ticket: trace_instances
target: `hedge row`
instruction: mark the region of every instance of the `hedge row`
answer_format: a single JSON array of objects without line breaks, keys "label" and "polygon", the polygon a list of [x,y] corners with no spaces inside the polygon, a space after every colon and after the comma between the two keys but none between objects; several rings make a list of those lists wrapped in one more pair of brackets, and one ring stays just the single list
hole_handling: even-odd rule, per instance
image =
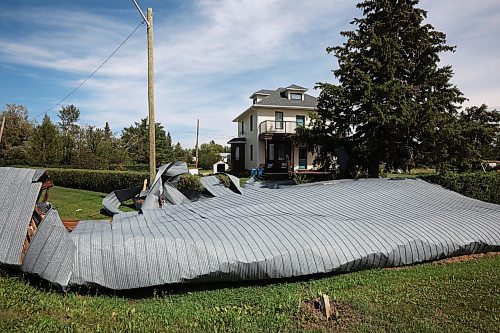
[{"label": "hedge row", "polygon": [[459,174],[455,173],[451,173],[432,175],[421,176],[420,178],[433,183],[438,184],[446,188],[466,196],[491,203],[500,204],[500,172],[478,172],[476,173],[465,173]]},{"label": "hedge row", "polygon": [[72,169],[51,168],[46,168],[48,174],[56,186],[60,186],[64,187],[94,191],[108,193],[118,189],[123,189],[135,186],[142,186],[144,180],[149,178],[148,172],[119,171],[99,170]]}]

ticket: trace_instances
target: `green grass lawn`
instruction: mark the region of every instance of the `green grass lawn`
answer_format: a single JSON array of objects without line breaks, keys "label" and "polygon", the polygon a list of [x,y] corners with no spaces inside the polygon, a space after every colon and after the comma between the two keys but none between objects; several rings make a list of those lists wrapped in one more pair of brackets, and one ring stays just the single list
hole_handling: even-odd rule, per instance
[{"label": "green grass lawn", "polygon": [[410,173],[400,173],[402,174],[394,173],[387,173],[386,176],[388,178],[415,178],[421,176],[433,174],[437,173],[436,172],[436,170],[431,168],[414,168],[416,169],[412,169]]},{"label": "green grass lawn", "polygon": [[[94,220],[103,219],[108,219],[110,217],[100,214],[100,210],[102,207],[102,199],[108,194],[102,193],[55,186],[49,190],[49,200],[57,211],[62,219]],[[131,211],[133,209],[123,205],[120,209],[124,211]]]},{"label": "green grass lawn", "polygon": [[[376,269],[340,275],[324,275],[314,279],[294,281],[275,281],[270,284],[247,283],[242,286],[229,283],[217,286],[209,284],[193,287],[183,287],[182,291],[167,287],[155,290],[100,295],[94,291],[70,291],[66,294],[50,289],[45,283],[0,269],[0,332],[326,332],[500,332],[500,254],[469,261],[441,264],[428,263],[399,269]],[[68,218],[97,219],[106,218],[98,214],[104,194],[56,187],[50,190],[50,198],[62,216]],[[339,304],[337,320],[327,322],[311,312],[303,303],[321,294],[326,293]]]},{"label": "green grass lawn", "polygon": [[[0,332],[236,332],[495,332],[499,332],[500,310],[500,255],[464,262],[438,265],[430,263],[397,270],[371,270],[321,278],[305,281],[233,287],[229,283],[224,289],[206,290],[194,290],[177,293],[154,291],[140,298],[72,292],[65,294],[42,288],[38,282],[30,282],[14,274],[0,270]],[[303,302],[325,292],[342,304],[339,308],[338,319],[327,323],[304,309]]]}]

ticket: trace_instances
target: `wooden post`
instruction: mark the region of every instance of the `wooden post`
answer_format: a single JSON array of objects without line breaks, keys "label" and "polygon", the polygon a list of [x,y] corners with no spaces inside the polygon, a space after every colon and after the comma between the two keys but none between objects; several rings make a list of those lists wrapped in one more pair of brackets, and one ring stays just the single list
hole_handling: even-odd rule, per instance
[{"label": "wooden post", "polygon": [[3,132],[5,124],[6,117],[4,114],[2,122],[0,129],[0,142],[1,144]]},{"label": "wooden post", "polygon": [[154,83],[153,60],[153,19],[152,8],[148,8],[147,13],[147,18],[148,26],[147,30],[148,48],[148,95],[149,117],[149,126],[150,160],[150,184],[153,184],[156,175],[155,144],[155,128],[154,105]]},{"label": "wooden post", "polygon": [[196,169],[198,169],[198,165],[199,151],[198,142],[199,144],[199,119],[197,119],[197,124],[196,141],[196,150],[195,157],[196,161],[195,165]]}]

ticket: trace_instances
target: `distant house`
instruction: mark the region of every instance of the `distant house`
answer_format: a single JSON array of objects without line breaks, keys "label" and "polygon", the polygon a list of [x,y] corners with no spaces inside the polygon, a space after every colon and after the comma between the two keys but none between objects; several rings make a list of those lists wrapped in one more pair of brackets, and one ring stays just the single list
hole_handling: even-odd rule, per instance
[{"label": "distant house", "polygon": [[229,163],[230,161],[230,153],[219,153],[220,159],[222,161],[225,163]]},{"label": "distant house", "polygon": [[292,170],[313,168],[313,155],[309,153],[305,144],[295,145],[290,139],[290,135],[295,133],[297,127],[306,126],[309,122],[309,114],[316,111],[317,105],[317,98],[306,94],[307,89],[296,85],[291,85],[285,88],[279,88],[275,90],[260,90],[254,93],[249,97],[253,101],[252,105],[232,121],[238,123],[238,136],[228,142],[231,146],[231,166],[234,171],[248,170],[259,167],[263,167],[269,172],[285,172]]}]

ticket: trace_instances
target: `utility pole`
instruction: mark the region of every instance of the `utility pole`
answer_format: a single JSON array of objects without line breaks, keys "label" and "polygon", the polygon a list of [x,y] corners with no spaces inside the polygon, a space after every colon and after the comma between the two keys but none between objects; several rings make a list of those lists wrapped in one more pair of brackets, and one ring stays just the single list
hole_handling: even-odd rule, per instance
[{"label": "utility pole", "polygon": [[0,143],[1,143],[3,132],[5,124],[6,116],[5,118],[5,114],[3,117],[2,124],[0,128]]},{"label": "utility pole", "polygon": [[148,29],[147,27],[148,47],[148,94],[149,116],[149,120],[150,164],[150,181],[151,187],[156,175],[156,165],[155,142],[155,128],[154,105],[154,81],[153,58],[153,17],[152,8],[148,8],[147,15]]},{"label": "utility pole", "polygon": [[199,135],[199,119],[197,119],[197,124],[196,141],[196,162],[195,166],[197,170],[198,169],[198,165],[199,151],[198,143]]},{"label": "utility pole", "polygon": [[132,1],[141,15],[147,26],[147,34],[148,56],[148,88],[149,128],[149,141],[150,161],[149,165],[150,171],[150,184],[151,186],[156,176],[155,137],[155,128],[154,105],[154,81],[153,58],[153,17],[152,8],[148,8],[146,17],[135,0]]}]

